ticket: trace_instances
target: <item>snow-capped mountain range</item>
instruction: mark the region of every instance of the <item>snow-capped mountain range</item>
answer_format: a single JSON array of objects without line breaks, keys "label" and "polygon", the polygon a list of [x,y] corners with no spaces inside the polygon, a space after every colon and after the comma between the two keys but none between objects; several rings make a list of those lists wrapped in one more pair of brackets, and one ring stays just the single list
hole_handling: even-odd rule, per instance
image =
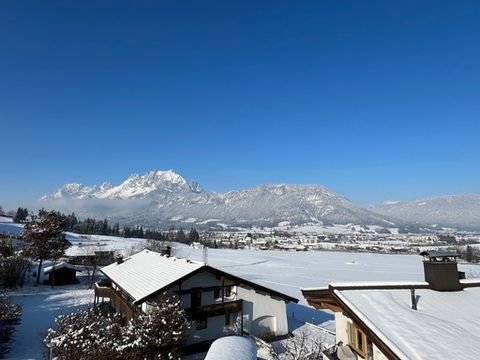
[{"label": "snow-capped mountain range", "polygon": [[120,184],[115,186],[106,182],[100,185],[88,186],[76,183],[67,184],[52,194],[41,197],[44,204],[67,211],[71,210],[82,216],[107,217],[125,224],[157,227],[178,226],[195,226],[199,227],[228,226],[249,227],[253,225],[264,226],[318,224],[322,225],[341,224],[374,225],[387,228],[398,227],[405,227],[415,224],[458,226],[480,226],[480,195],[465,195],[421,200],[411,203],[391,202],[376,206],[365,208],[356,205],[346,198],[319,185],[298,185],[284,184],[260,185],[249,189],[224,193],[205,192],[196,181],[187,182],[183,177],[171,170],[165,171],[155,170],[142,175],[133,174]]},{"label": "snow-capped mountain range", "polygon": [[203,191],[196,181],[188,184],[185,179],[171,170],[165,171],[158,171],[152,171],[144,175],[134,174],[130,175],[124,182],[117,186],[114,186],[106,181],[100,185],[87,186],[77,183],[66,184],[54,193],[43,197],[44,200],[53,199],[75,198],[80,199],[128,199],[143,198],[151,193],[164,191],[171,192],[188,192],[199,193]]},{"label": "snow-capped mountain range", "polygon": [[466,229],[480,229],[480,195],[474,194],[459,194],[454,195],[435,197],[422,199],[406,202],[397,202],[391,201],[375,206],[369,207],[370,210],[388,217],[398,218],[408,222],[425,224],[430,226],[435,225],[439,226],[460,227]]},{"label": "snow-capped mountain range", "polygon": [[165,171],[156,170],[143,175],[133,174],[116,187],[107,182],[97,186],[87,186],[76,183],[67,184],[52,194],[44,196],[42,200],[63,209],[70,207],[81,215],[100,216],[119,220],[124,223],[139,224],[150,226],[168,226],[183,223],[210,226],[217,224],[232,226],[274,226],[280,223],[293,225],[310,223],[321,224],[371,224],[381,226],[392,226],[392,222],[366,209],[357,206],[343,196],[334,193],[318,185],[289,185],[285,184],[261,185],[249,189],[224,193],[206,192],[195,182],[188,183],[184,178],[171,170]]}]

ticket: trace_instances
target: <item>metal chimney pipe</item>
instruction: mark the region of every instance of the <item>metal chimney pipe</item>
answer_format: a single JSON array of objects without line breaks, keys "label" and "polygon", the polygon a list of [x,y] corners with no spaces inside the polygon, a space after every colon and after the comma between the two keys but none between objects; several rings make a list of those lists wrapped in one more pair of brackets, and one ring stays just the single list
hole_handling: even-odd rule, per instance
[{"label": "metal chimney pipe", "polygon": [[417,310],[417,301],[415,293],[415,289],[411,289],[411,307],[413,310]]}]

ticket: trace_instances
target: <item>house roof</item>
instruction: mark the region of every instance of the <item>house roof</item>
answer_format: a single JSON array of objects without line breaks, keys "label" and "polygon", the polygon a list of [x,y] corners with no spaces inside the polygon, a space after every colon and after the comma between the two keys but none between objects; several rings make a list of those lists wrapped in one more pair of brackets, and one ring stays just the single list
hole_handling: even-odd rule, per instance
[{"label": "house roof", "polygon": [[61,262],[57,264],[53,265],[55,266],[51,266],[44,268],[44,274],[46,274],[50,273],[53,269],[58,270],[56,269],[66,268],[74,270],[78,272],[80,272],[84,270],[84,267],[79,266],[71,264],[65,262]]},{"label": "house roof", "polygon": [[102,268],[101,271],[124,290],[137,301],[142,299],[160,290],[165,288],[169,285],[204,266],[197,262],[164,256],[154,251],[144,250],[127,258],[126,257],[120,265],[116,262]]},{"label": "house roof", "polygon": [[[480,313],[477,308],[480,301],[480,287],[467,287],[474,282],[465,282],[463,291],[437,291],[427,288],[418,283],[406,284],[399,286],[385,286],[355,287],[354,283],[349,286],[304,290],[305,297],[311,301],[328,305],[334,303],[351,318],[360,325],[363,329],[380,347],[383,352],[388,352],[390,358],[407,359],[431,359],[433,355],[437,358],[451,359],[456,358],[471,358],[472,354],[477,354],[480,341]],[[415,288],[415,294],[417,298],[417,311],[411,308],[411,288]]]},{"label": "house roof", "polygon": [[212,267],[199,262],[171,257],[165,256],[149,250],[144,250],[136,254],[126,258],[119,264],[115,262],[101,269],[104,274],[113,281],[125,291],[133,298],[135,303],[140,303],[150,298],[172,286],[181,282],[187,278],[204,271],[229,278],[238,283],[242,283],[255,289],[283,299],[287,301],[298,302],[298,300],[292,297]]}]

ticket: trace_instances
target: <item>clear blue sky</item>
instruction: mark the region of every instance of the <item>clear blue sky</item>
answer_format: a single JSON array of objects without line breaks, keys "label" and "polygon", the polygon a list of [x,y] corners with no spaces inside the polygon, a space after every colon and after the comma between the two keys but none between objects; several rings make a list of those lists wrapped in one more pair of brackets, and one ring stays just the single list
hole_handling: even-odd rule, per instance
[{"label": "clear blue sky", "polygon": [[108,181],[117,184],[131,173],[173,168],[188,180],[196,179],[207,191],[222,191],[247,187],[262,183],[319,183],[361,204],[463,192],[480,192],[480,3],[476,1],[388,1],[324,1],[298,2],[268,1],[126,1],[13,1],[0,3],[0,132],[1,136],[0,205],[16,206],[50,192],[67,182],[93,184]]}]

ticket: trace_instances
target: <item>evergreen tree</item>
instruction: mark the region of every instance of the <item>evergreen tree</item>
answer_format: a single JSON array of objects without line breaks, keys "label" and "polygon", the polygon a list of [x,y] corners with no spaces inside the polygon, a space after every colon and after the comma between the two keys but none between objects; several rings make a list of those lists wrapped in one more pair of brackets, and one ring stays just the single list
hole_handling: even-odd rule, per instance
[{"label": "evergreen tree", "polygon": [[19,207],[16,212],[14,217],[13,220],[16,223],[20,223],[26,221],[26,220],[28,216],[28,212],[27,208],[25,208]]},{"label": "evergreen tree", "polygon": [[200,238],[199,233],[195,230],[197,229],[192,228],[191,229],[188,236],[188,243],[190,244],[194,242],[198,242]]},{"label": "evergreen tree", "polygon": [[175,235],[175,241],[178,242],[182,243],[186,243],[186,236],[183,230],[181,229],[177,231]]},{"label": "evergreen tree", "polygon": [[473,258],[473,249],[469,244],[466,248],[465,259],[468,262],[472,262]]}]

